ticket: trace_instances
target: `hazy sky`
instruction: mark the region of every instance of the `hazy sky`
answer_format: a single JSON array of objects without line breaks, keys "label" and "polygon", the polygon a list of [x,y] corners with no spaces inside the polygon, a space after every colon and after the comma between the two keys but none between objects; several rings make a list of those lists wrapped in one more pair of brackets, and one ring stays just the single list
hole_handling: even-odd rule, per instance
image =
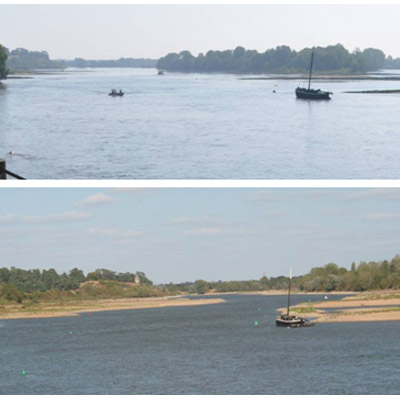
[{"label": "hazy sky", "polygon": [[2,188],[0,192],[0,241],[1,267],[17,266],[24,269],[53,267],[59,272],[68,271],[76,266],[88,272],[98,268],[106,268],[118,271],[142,271],[156,283],[191,281],[198,279],[215,280],[260,279],[265,271],[267,276],[286,275],[291,267],[296,275],[306,273],[313,267],[335,262],[349,269],[352,262],[389,259],[400,252],[400,189],[131,189],[20,189]]},{"label": "hazy sky", "polygon": [[170,52],[188,50],[195,54],[213,49],[218,50],[232,49],[239,45],[262,51],[285,43],[297,50],[305,47],[341,43],[352,52],[356,48],[376,47],[395,57],[400,57],[399,37],[400,33],[400,5],[0,5],[0,43],[11,49],[22,47],[32,50],[47,50],[52,58],[71,58],[79,57],[99,59],[126,57],[143,57],[158,58]]}]

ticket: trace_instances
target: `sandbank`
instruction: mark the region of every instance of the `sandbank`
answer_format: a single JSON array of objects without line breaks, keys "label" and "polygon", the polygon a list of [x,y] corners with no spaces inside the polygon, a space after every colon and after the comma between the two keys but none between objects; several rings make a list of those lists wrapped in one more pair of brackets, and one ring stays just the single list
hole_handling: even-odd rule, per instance
[{"label": "sandbank", "polygon": [[[346,297],[340,300],[334,301],[325,301],[310,303],[302,303],[293,307],[297,313],[308,318],[313,318],[315,322],[320,323],[343,322],[362,322],[385,321],[400,321],[400,292],[396,291],[389,292],[384,291],[380,292],[369,292],[350,297]],[[330,309],[336,309],[333,311],[326,311]],[[300,312],[303,308],[304,312]]]},{"label": "sandbank", "polygon": [[118,299],[90,300],[79,302],[70,302],[63,305],[55,303],[42,303],[25,308],[21,305],[4,306],[0,307],[0,319],[46,318],[55,317],[77,316],[81,313],[90,313],[104,311],[109,311],[135,309],[158,308],[180,306],[194,306],[216,304],[225,302],[225,300],[219,298],[211,299],[191,299],[180,297],[164,297],[160,298],[140,298]]}]

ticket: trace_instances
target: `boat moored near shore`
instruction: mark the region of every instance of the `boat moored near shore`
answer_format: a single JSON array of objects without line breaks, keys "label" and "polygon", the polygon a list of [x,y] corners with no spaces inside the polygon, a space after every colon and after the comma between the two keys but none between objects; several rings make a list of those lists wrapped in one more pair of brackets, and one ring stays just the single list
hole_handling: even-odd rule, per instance
[{"label": "boat moored near shore", "polygon": [[311,84],[312,72],[314,53],[313,51],[311,57],[311,62],[309,76],[308,88],[303,88],[299,87],[295,89],[296,97],[299,99],[316,100],[331,100],[330,95],[332,94],[331,92],[323,91],[319,89],[311,89]]},{"label": "boat moored near shore", "polygon": [[316,324],[305,318],[299,317],[294,315],[290,315],[290,298],[291,288],[292,270],[290,269],[289,275],[288,298],[287,310],[286,314],[282,313],[276,317],[276,325],[279,327],[297,328],[300,327],[310,327]]}]

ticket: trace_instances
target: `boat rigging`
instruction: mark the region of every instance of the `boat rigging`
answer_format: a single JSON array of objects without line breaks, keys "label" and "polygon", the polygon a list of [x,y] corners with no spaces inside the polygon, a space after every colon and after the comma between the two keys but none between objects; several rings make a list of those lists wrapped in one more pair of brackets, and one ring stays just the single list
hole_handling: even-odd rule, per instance
[{"label": "boat rigging", "polygon": [[276,325],[279,327],[297,328],[298,327],[310,327],[315,325],[315,323],[309,321],[308,319],[300,317],[294,315],[290,315],[290,299],[291,287],[292,271],[290,268],[289,276],[288,297],[287,310],[286,314],[282,313],[276,317]]},{"label": "boat rigging", "polygon": [[332,94],[331,92],[323,91],[319,89],[311,89],[311,85],[312,73],[314,55],[314,51],[312,51],[311,58],[310,72],[309,73],[308,88],[303,88],[299,87],[295,89],[296,97],[299,99],[318,100],[331,100],[330,95]]}]

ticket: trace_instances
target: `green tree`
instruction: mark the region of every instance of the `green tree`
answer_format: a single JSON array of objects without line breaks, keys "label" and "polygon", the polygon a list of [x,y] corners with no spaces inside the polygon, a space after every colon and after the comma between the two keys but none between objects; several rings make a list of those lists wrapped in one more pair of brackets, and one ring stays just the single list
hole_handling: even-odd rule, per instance
[{"label": "green tree", "polygon": [[195,292],[198,294],[204,294],[208,291],[210,287],[209,288],[209,283],[204,280],[197,280],[193,283],[195,283]]},{"label": "green tree", "polygon": [[0,296],[5,298],[10,301],[15,301],[19,303],[23,303],[22,302],[26,295],[13,284],[3,284],[1,288],[0,289]]},{"label": "green tree", "polygon": [[96,272],[89,272],[87,276],[87,280],[97,281],[100,280],[100,277],[98,273]]},{"label": "green tree", "polygon": [[8,56],[8,52],[6,48],[0,44],[0,80],[7,78],[8,72],[6,65],[7,60]]},{"label": "green tree", "polygon": [[80,270],[77,268],[73,268],[69,273],[68,277],[70,281],[71,287],[72,288],[74,289],[79,287],[80,283],[84,282],[86,279],[84,274],[82,270]]}]

